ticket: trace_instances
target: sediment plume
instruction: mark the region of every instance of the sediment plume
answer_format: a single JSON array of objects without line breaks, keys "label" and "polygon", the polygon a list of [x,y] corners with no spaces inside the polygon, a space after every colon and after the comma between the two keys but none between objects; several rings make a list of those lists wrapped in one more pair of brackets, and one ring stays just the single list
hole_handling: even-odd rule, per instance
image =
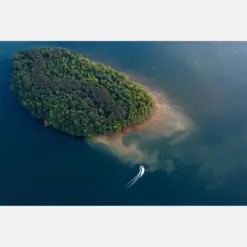
[{"label": "sediment plume", "polygon": [[128,164],[130,166],[143,164],[148,167],[147,171],[152,172],[160,169],[169,171],[170,172],[174,169],[169,161],[162,164],[158,163],[160,151],[162,153],[162,146],[157,146],[157,142],[161,139],[166,138],[170,145],[174,145],[182,141],[192,133],[194,129],[194,126],[191,120],[177,107],[171,104],[167,96],[159,90],[152,90],[145,85],[144,87],[148,90],[153,100],[153,110],[151,116],[141,124],[130,127],[117,134],[109,136],[100,136],[96,137],[91,140],[88,140],[89,145],[95,148],[103,150],[101,145],[107,148],[108,151],[119,158],[124,164]]}]

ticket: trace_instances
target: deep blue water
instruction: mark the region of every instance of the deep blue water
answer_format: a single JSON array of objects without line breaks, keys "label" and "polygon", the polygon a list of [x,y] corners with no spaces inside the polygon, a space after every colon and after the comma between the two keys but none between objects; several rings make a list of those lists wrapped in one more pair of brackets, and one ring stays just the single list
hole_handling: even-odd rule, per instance
[{"label": "deep blue water", "polygon": [[[0,42],[0,49],[0,205],[234,205],[247,205],[246,185],[247,163],[247,43],[208,42],[202,43],[186,42],[68,42]],[[176,165],[175,171],[170,174],[161,171],[153,173],[146,173],[142,179],[131,189],[126,191],[122,188],[128,180],[132,178],[136,171],[123,164],[115,157],[93,150],[87,143],[43,126],[29,115],[16,100],[14,96],[9,90],[11,70],[11,56],[19,50],[39,46],[60,46],[70,48],[92,59],[106,63],[125,71],[129,71],[146,79],[155,86],[165,91],[172,101],[181,106],[194,123],[197,131],[187,140],[175,147],[167,147],[166,142],[158,144],[165,147],[161,158],[172,160]]]}]

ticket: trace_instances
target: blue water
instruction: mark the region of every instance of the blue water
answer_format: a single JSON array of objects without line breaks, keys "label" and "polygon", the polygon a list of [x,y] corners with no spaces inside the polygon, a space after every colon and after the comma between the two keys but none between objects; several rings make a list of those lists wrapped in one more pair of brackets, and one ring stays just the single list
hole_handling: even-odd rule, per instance
[{"label": "blue water", "polygon": [[[0,42],[0,199],[0,205],[247,205],[246,185],[247,165],[247,43],[207,42],[203,43],[189,42],[53,42]],[[125,183],[133,178],[139,168],[130,168],[122,163],[115,157],[98,151],[92,148],[85,142],[45,127],[30,116],[17,101],[9,89],[11,69],[11,56],[16,52],[22,49],[42,46],[58,46],[70,48],[89,58],[109,64],[118,69],[132,73],[146,79],[153,86],[165,91],[173,102],[182,107],[187,116],[191,118],[196,127],[195,133],[179,145],[168,146],[165,140],[158,145],[164,149],[160,156],[160,163],[170,159],[175,165],[175,170],[171,173],[160,171],[145,174],[130,190],[124,190]]]}]

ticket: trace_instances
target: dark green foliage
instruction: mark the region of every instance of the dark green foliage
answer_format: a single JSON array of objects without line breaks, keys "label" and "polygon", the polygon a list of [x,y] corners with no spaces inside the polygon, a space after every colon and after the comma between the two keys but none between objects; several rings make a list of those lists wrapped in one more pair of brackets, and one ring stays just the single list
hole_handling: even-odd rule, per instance
[{"label": "dark green foliage", "polygon": [[80,56],[68,49],[58,48],[35,48],[29,50],[18,52],[13,58],[13,73],[11,87],[24,107],[35,117],[42,120],[48,120],[48,123],[55,128],[75,136],[91,137],[97,135],[118,131],[125,127],[142,122],[150,115],[152,107],[152,101],[150,96],[145,90],[135,83],[130,81],[127,76],[113,69]]}]

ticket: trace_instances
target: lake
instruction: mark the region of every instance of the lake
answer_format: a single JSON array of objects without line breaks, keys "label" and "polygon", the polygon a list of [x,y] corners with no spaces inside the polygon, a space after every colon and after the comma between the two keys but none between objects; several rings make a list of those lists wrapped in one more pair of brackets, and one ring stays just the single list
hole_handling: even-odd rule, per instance
[{"label": "lake", "polygon": [[[247,196],[245,189],[247,182],[247,43],[239,42],[0,42],[0,183],[0,205],[247,205]],[[147,173],[129,190],[124,189],[125,184],[134,177],[139,168],[129,166],[110,153],[104,152],[94,148],[86,142],[61,133],[51,128],[46,128],[32,117],[20,104],[10,90],[11,62],[12,55],[20,50],[35,47],[51,47],[56,46],[69,48],[91,59],[102,62],[127,73],[159,91],[165,92],[170,102],[183,112],[193,123],[194,128],[191,134],[178,143],[172,144],[164,137],[149,143],[145,150],[158,149],[158,165],[163,168]]]}]

